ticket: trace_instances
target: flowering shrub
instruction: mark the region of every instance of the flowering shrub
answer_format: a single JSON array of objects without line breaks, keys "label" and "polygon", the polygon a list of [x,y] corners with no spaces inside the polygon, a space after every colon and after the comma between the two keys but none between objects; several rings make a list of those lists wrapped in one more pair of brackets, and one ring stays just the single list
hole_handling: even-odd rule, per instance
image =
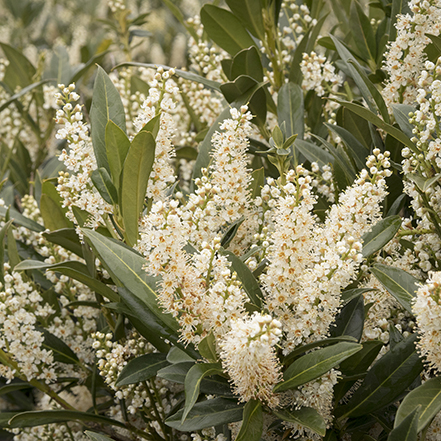
[{"label": "flowering shrub", "polygon": [[441,157],[441,76],[440,0],[358,2],[350,1],[227,0],[221,4],[186,0],[144,4],[128,0],[84,3],[23,1],[16,4],[4,1],[9,20],[2,26],[0,69],[0,180],[0,439],[24,440],[241,440],[439,440],[441,431],[440,367]]}]

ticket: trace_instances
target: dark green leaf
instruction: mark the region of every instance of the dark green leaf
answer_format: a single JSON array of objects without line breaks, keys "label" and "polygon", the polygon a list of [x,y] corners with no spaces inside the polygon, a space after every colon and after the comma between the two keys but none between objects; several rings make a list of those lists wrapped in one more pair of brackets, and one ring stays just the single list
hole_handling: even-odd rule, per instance
[{"label": "dark green leaf", "polygon": [[179,363],[176,363],[161,369],[157,372],[157,376],[176,383],[180,384],[184,384],[186,376],[188,372],[195,364],[195,362],[183,362]]},{"label": "dark green leaf", "polygon": [[35,270],[44,270],[48,269],[52,271],[56,271],[81,282],[90,287],[94,291],[98,293],[112,301],[118,301],[119,297],[113,290],[103,283],[96,279],[90,276],[90,274],[86,265],[77,261],[65,261],[60,263],[50,264],[41,261],[31,260],[25,260],[19,263],[15,268],[16,271]]},{"label": "dark green leaf", "polygon": [[59,245],[68,250],[74,253],[80,257],[83,257],[83,253],[81,244],[74,228],[66,228],[68,229],[53,230],[55,231],[41,233],[49,242]]},{"label": "dark green leaf", "polygon": [[91,171],[91,179],[95,187],[98,191],[102,197],[108,204],[115,205],[118,203],[118,198],[117,191],[107,170],[103,167]]},{"label": "dark green leaf", "polygon": [[52,352],[54,357],[54,361],[63,363],[72,364],[78,364],[79,362],[78,358],[74,352],[60,339],[43,328],[36,327],[37,330],[43,334],[44,338],[43,342],[42,347]]},{"label": "dark green leaf", "polygon": [[21,260],[20,256],[19,255],[17,247],[17,243],[13,233],[13,228],[10,226],[7,230],[6,234],[7,236],[7,246],[8,262],[11,268],[14,268]]},{"label": "dark green leaf", "polygon": [[32,386],[28,383],[13,383],[0,387],[0,396],[14,392],[20,390],[32,388]]},{"label": "dark green leaf", "polygon": [[342,342],[327,348],[321,349],[305,355],[294,361],[288,368],[283,375],[284,381],[275,386],[274,391],[279,392],[295,388],[324,374],[334,367],[338,365],[344,360],[362,349],[362,346],[356,343]]},{"label": "dark green leaf", "polygon": [[429,178],[422,177],[422,176],[416,173],[407,173],[406,176],[408,179],[415,183],[418,188],[423,192],[426,192],[434,183],[438,182],[441,178],[441,174],[438,174]]},{"label": "dark green leaf", "polygon": [[419,287],[419,281],[414,277],[402,269],[381,264],[377,264],[370,269],[374,275],[387,290],[406,310],[412,314],[412,304],[415,294]]},{"label": "dark green leaf", "polygon": [[233,253],[229,251],[225,250],[221,250],[221,253],[226,256],[232,265],[232,269],[237,273],[238,278],[241,282],[243,288],[247,294],[253,304],[260,308],[261,304],[261,300],[263,297],[259,284],[251,271],[242,260]]},{"label": "dark green leaf", "polygon": [[105,138],[106,127],[109,120],[111,120],[125,132],[126,128],[124,107],[118,91],[109,77],[99,65],[94,85],[92,103],[90,112],[91,126],[91,136],[94,150],[97,162],[98,168],[103,167],[111,174],[107,157]]},{"label": "dark green leaf", "polygon": [[259,401],[255,400],[251,400],[246,403],[243,412],[243,421],[239,432],[235,440],[236,441],[260,441],[263,429],[263,416],[262,405]]},{"label": "dark green leaf", "polygon": [[196,403],[183,424],[180,423],[183,413],[183,409],[180,410],[175,414],[166,419],[165,424],[168,426],[181,431],[194,431],[199,430],[213,426],[219,426],[225,424],[242,420],[243,414],[243,406],[239,405],[234,401],[229,400],[222,398],[216,398],[197,403]]},{"label": "dark green leaf", "polygon": [[396,215],[394,216],[390,216],[377,222],[370,231],[362,236],[363,246],[362,253],[364,258],[367,258],[383,248],[389,241],[393,239],[400,228],[402,221],[400,216]]},{"label": "dark green leaf", "polygon": [[239,2],[236,0],[226,0],[227,4],[233,13],[248,30],[255,37],[261,40],[264,40],[265,34],[265,29],[262,14],[262,6],[260,1],[252,0],[244,0]]},{"label": "dark green leaf", "polygon": [[391,104],[391,108],[392,108],[395,119],[402,130],[410,140],[414,135],[412,132],[413,126],[409,121],[409,113],[415,113],[416,109],[412,106],[403,104]]},{"label": "dark green leaf", "polygon": [[116,382],[116,386],[118,387],[130,384],[133,384],[148,380],[156,375],[159,370],[165,367],[169,364],[166,358],[166,354],[158,353],[150,353],[135,358],[129,361],[127,365],[122,370]]},{"label": "dark green leaf", "polygon": [[333,164],[334,158],[328,151],[308,141],[304,141],[297,138],[294,144],[295,148],[310,162],[316,162],[321,168],[325,165]]},{"label": "dark green leaf", "polygon": [[[388,437],[387,441],[417,441],[419,429],[418,428],[418,422],[421,409],[421,406],[418,405],[412,412],[405,417],[403,421],[399,425],[395,424],[395,428],[391,431]],[[397,420],[394,421],[397,423]]]},{"label": "dark green leaf", "polygon": [[19,50],[5,43],[0,43],[1,48],[9,63],[5,70],[4,79],[5,84],[13,91],[19,86],[23,88],[31,84],[36,71],[35,67],[32,64]]},{"label": "dark green leaf", "polygon": [[261,188],[264,186],[265,174],[263,166],[262,168],[257,169],[252,172],[252,176],[253,178],[251,186],[251,198],[254,199],[259,196],[260,196],[261,192]]},{"label": "dark green leaf", "polygon": [[[297,84],[290,82],[283,85],[278,94],[278,123],[280,127],[285,122],[286,132],[286,137],[288,138],[293,135],[297,134],[298,135],[297,139],[303,139],[304,135],[304,112],[305,114],[303,99],[303,89]],[[293,157],[295,154],[295,150],[293,145],[291,148]]]},{"label": "dark green leaf", "polygon": [[16,414],[10,421],[9,426],[11,428],[18,428],[31,427],[55,423],[69,422],[75,420],[87,422],[93,422],[101,424],[117,426],[120,427],[125,428],[124,423],[104,416],[83,412],[71,410],[48,410],[46,411],[33,411]]},{"label": "dark green leaf", "polygon": [[370,340],[362,343],[363,349],[347,359],[341,363],[339,368],[345,375],[349,376],[353,376],[365,372],[376,358],[379,352],[384,345],[381,341],[377,340]]},{"label": "dark green leaf", "polygon": [[423,369],[423,365],[414,346],[417,338],[417,334],[412,334],[389,351],[376,362],[369,371],[362,384],[355,392],[347,405],[337,409],[336,414],[340,419],[365,415],[380,409],[393,402],[408,388]]},{"label": "dark green leaf", "polygon": [[358,2],[355,1],[351,3],[350,21],[349,22],[351,26],[352,36],[353,37],[358,50],[364,59],[367,60],[371,59],[372,61],[376,61],[376,42],[372,26],[369,19],[365,14]]},{"label": "dark green leaf", "polygon": [[12,219],[11,219],[4,224],[0,230],[0,284],[1,282],[4,287],[5,280],[4,279],[4,254],[5,248],[4,250],[5,242],[5,237],[7,237],[7,233],[9,228],[10,228],[13,221]]},{"label": "dark green leaf", "polygon": [[361,338],[363,332],[364,318],[364,303],[363,296],[361,295],[349,302],[342,308],[336,317],[335,322],[335,327],[331,327],[330,333],[332,337],[343,335],[347,335],[352,336],[359,341]]},{"label": "dark green leaf", "polygon": [[204,377],[216,374],[222,374],[223,372],[220,363],[206,363],[202,364],[196,364],[191,367],[185,378],[185,403],[181,420],[183,424],[187,416],[195,404],[199,396],[201,382]]},{"label": "dark green leaf", "polygon": [[326,423],[324,419],[315,409],[307,407],[303,407],[300,409],[291,411],[283,409],[275,411],[273,410],[274,415],[283,420],[289,422],[293,423],[298,424],[311,430],[315,432],[321,436],[324,436],[326,432]]},{"label": "dark green leaf", "polygon": [[236,235],[239,228],[242,223],[243,223],[245,219],[246,218],[242,217],[237,220],[228,226],[221,239],[221,245],[223,248],[227,248]]},{"label": "dark green leaf", "polygon": [[218,357],[216,351],[215,337],[214,336],[212,332],[210,332],[207,336],[202,339],[198,346],[198,349],[201,355],[207,360],[211,362],[216,362],[218,361]]},{"label": "dark green leaf", "polygon": [[341,296],[343,304],[345,304],[349,302],[355,298],[361,295],[366,292],[372,291],[375,289],[369,288],[356,288],[354,289],[349,289],[341,292]]},{"label": "dark green leaf", "polygon": [[227,51],[230,55],[234,55],[241,50],[255,45],[254,41],[237,17],[229,11],[213,5],[205,4],[200,12],[201,19],[204,29],[212,40],[223,49]]},{"label": "dark green leaf", "polygon": [[395,420],[394,427],[398,428],[406,419],[410,415],[420,406],[420,412],[417,425],[418,429],[416,430],[419,432],[427,426],[441,409],[441,377],[436,377],[428,380],[405,396],[398,409]]},{"label": "dark green leaf", "polygon": [[242,50],[235,55],[231,66],[230,75],[233,80],[242,75],[245,75],[253,78],[258,82],[263,82],[263,69],[259,52],[254,45],[252,47]]},{"label": "dark green leaf", "polygon": [[398,18],[399,14],[405,15],[407,13],[411,13],[410,9],[408,5],[408,0],[391,0],[392,5],[389,26],[389,41],[393,41],[396,39],[397,31],[395,26]]},{"label": "dark green leaf", "polygon": [[114,185],[118,188],[120,184],[120,178],[123,167],[123,165],[130,147],[130,142],[124,131],[116,124],[111,120],[109,120],[106,125],[105,132],[105,143],[106,151],[110,172]]},{"label": "dark green leaf", "polygon": [[152,169],[155,156],[155,140],[150,132],[140,131],[134,138],[132,142],[123,167],[121,187],[121,210],[124,222],[125,236],[129,245],[134,245],[138,240],[138,227],[140,214],[143,209],[149,177]]},{"label": "dark green leaf", "polygon": [[105,435],[99,433],[88,431],[83,432],[93,441],[111,441],[113,440]]}]

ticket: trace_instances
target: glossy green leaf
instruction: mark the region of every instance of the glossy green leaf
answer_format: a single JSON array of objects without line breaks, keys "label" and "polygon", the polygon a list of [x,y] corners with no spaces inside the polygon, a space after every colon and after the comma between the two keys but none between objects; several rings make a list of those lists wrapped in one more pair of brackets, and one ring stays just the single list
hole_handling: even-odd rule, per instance
[{"label": "glossy green leaf", "polygon": [[389,241],[393,239],[400,228],[402,221],[400,216],[396,215],[394,216],[390,216],[377,222],[370,231],[364,234],[362,238],[363,244],[362,254],[365,259],[383,248]]},{"label": "glossy green leaf", "polygon": [[418,423],[420,416],[421,406],[417,406],[410,414],[405,417],[403,421],[397,426],[397,420],[395,420],[395,427],[390,433],[386,441],[417,441],[419,429],[418,428]]},{"label": "glossy green leaf", "polygon": [[93,170],[90,176],[93,183],[95,187],[106,202],[111,205],[116,205],[118,202],[118,196],[117,191],[107,170],[103,167]]},{"label": "glossy green leaf", "polygon": [[243,416],[243,406],[238,404],[234,401],[223,398],[214,398],[214,399],[203,401],[195,404],[195,405],[188,415],[184,423],[180,423],[183,412],[183,408],[176,413],[165,420],[166,425],[180,431],[192,431],[201,430],[208,427],[221,425],[242,420]]},{"label": "glossy green leaf", "polygon": [[265,174],[264,168],[262,166],[261,168],[254,170],[253,169],[252,175],[253,181],[252,179],[251,188],[251,198],[254,199],[259,196],[260,196],[262,187],[264,186]]},{"label": "glossy green leaf", "polygon": [[221,85],[221,91],[228,103],[231,103],[239,98],[249,91],[259,83],[252,77],[248,75],[240,75],[232,81],[225,83]]},{"label": "glossy green leaf", "polygon": [[207,336],[202,339],[198,346],[198,350],[203,357],[207,360],[214,363],[218,361],[218,356],[216,352],[216,347],[214,334],[211,331]]},{"label": "glossy green leaf", "polygon": [[441,179],[441,174],[438,174],[434,176],[427,178],[423,177],[420,175],[416,173],[407,173],[405,177],[415,183],[418,188],[423,192],[426,192],[430,187]]},{"label": "glossy green leaf", "polygon": [[371,269],[372,272],[384,287],[406,310],[412,314],[412,303],[419,286],[420,281],[402,269],[382,264],[376,264]]},{"label": "glossy green leaf", "polygon": [[75,229],[73,228],[63,229],[41,233],[49,242],[59,245],[68,250],[72,252],[80,257],[83,257],[82,247]]},{"label": "glossy green leaf", "polygon": [[307,407],[302,407],[301,409],[289,411],[290,410],[283,409],[275,411],[273,409],[273,414],[284,421],[293,423],[298,424],[309,429],[323,437],[326,433],[326,423],[324,419],[315,409]]},{"label": "glossy green leaf", "polygon": [[384,121],[389,124],[390,123],[389,112],[383,97],[381,93],[375,86],[368,77],[365,72],[358,63],[353,60],[349,60],[348,63],[353,66],[361,78],[368,90],[373,99],[378,110]]},{"label": "glossy green leaf", "polygon": [[152,169],[155,157],[155,140],[150,132],[140,131],[134,138],[132,142],[123,167],[121,187],[121,210],[124,222],[125,236],[130,246],[133,245],[138,241],[138,227],[140,214],[143,209],[149,177]]},{"label": "glossy green leaf", "polygon": [[263,82],[263,69],[260,55],[258,51],[255,46],[239,51],[234,57],[230,69],[230,77],[234,79],[242,75],[246,75],[251,77],[258,82]]},{"label": "glossy green leaf", "polygon": [[376,60],[376,42],[372,26],[369,19],[364,12],[358,2],[351,2],[350,21],[349,21],[351,28],[353,38],[358,50],[363,58],[366,60]]},{"label": "glossy green leaf", "polygon": [[285,380],[275,386],[274,391],[279,392],[295,388],[314,379],[319,377],[327,372],[334,367],[339,365],[344,360],[362,349],[362,346],[356,343],[342,342],[332,346],[309,353],[296,360],[288,367],[283,376]]},{"label": "glossy green leaf", "polygon": [[227,248],[236,235],[239,228],[242,223],[244,222],[245,218],[241,217],[226,227],[226,229],[221,239],[220,243],[222,248]]},{"label": "glossy green leaf", "polygon": [[370,147],[372,143],[371,135],[370,130],[370,123],[360,116],[352,112],[348,109],[344,107],[340,107],[340,108],[337,112],[337,124],[345,129],[349,132],[370,152]]},{"label": "glossy green leaf", "polygon": [[55,423],[60,423],[74,421],[92,422],[106,425],[110,425],[125,428],[124,423],[104,416],[72,410],[47,410],[45,411],[34,411],[24,412],[17,414],[10,420],[9,425],[10,428],[18,428],[31,427]]},{"label": "glossy green leaf", "polygon": [[170,349],[166,356],[168,363],[172,364],[176,364],[190,362],[195,362],[195,358],[193,358],[184,351],[178,347],[174,346],[170,348]]},{"label": "glossy green leaf", "polygon": [[52,231],[67,228],[73,228],[74,226],[72,222],[66,218],[67,207],[62,207],[63,201],[55,186],[49,181],[43,181],[41,190],[42,194],[40,200],[40,209],[44,222],[46,228]]},{"label": "glossy green leaf", "polygon": [[363,293],[375,290],[376,289],[366,288],[355,288],[353,289],[349,289],[341,292],[341,297],[343,304],[345,304],[349,302],[355,298],[363,294]]},{"label": "glossy green leaf", "polygon": [[205,4],[200,12],[201,21],[207,34],[214,42],[231,55],[234,55],[241,50],[255,45],[254,41],[250,35],[235,15],[229,11],[213,5]]},{"label": "glossy green leaf", "polygon": [[239,432],[236,437],[235,441],[260,441],[262,435],[263,427],[263,416],[262,405],[260,401],[256,400],[249,400],[245,405],[243,412],[243,421]]},{"label": "glossy green leaf", "polygon": [[304,141],[297,138],[294,144],[296,149],[310,162],[316,162],[321,168],[325,165],[333,164],[334,158],[328,151],[309,141]]},{"label": "glossy green leaf", "polygon": [[129,361],[127,365],[122,370],[116,382],[117,387],[146,381],[155,376],[158,371],[159,370],[165,367],[169,364],[166,358],[166,354],[158,353],[150,353],[135,358]]},{"label": "glossy green leaf", "polygon": [[260,308],[261,304],[261,301],[264,297],[259,284],[251,271],[244,262],[232,252],[221,249],[221,254],[225,255],[232,265],[232,268],[237,274],[238,279],[241,281],[243,289],[244,289],[252,303]]},{"label": "glossy green leaf", "polygon": [[107,436],[99,433],[88,431],[83,432],[88,436],[88,438],[92,440],[93,441],[112,441],[112,438],[110,438]]},{"label": "glossy green leaf", "polygon": [[[288,138],[293,135],[297,134],[298,135],[297,139],[303,139],[304,133],[304,112],[305,114],[303,99],[303,89],[297,84],[290,82],[283,85],[279,91],[278,96],[278,123],[280,127],[285,122],[286,132],[286,137]],[[294,146],[292,146],[292,154],[295,154]]]},{"label": "glossy green leaf", "polygon": [[0,387],[0,396],[15,392],[20,390],[33,388],[32,387],[29,383],[13,383]]},{"label": "glossy green leaf", "polygon": [[343,142],[347,147],[350,158],[354,160],[358,171],[360,171],[365,167],[366,159],[370,152],[346,129],[337,125],[325,123],[325,126],[331,131],[341,138]]},{"label": "glossy green leaf", "polygon": [[413,126],[409,121],[409,113],[415,113],[416,109],[412,106],[403,104],[391,104],[391,108],[392,108],[395,119],[401,129],[410,140],[414,135],[412,132]]},{"label": "glossy green leaf", "polygon": [[384,345],[382,341],[376,340],[369,340],[362,343],[363,349],[358,352],[341,363],[339,368],[345,375],[349,376],[353,376],[365,372],[376,358],[379,352]]},{"label": "glossy green leaf", "polygon": [[165,313],[157,304],[156,287],[157,279],[148,276],[144,268],[146,260],[132,249],[117,241],[103,236],[95,231],[87,229],[82,229],[85,238],[90,244],[92,248],[108,271],[115,283],[119,286],[123,286],[145,304],[158,320],[161,323],[174,334],[179,329],[179,325],[171,315]]},{"label": "glossy green leaf", "polygon": [[396,416],[394,427],[398,428],[405,420],[410,415],[420,406],[420,412],[417,425],[418,427],[418,432],[424,429],[441,409],[441,377],[436,377],[428,380],[418,387],[407,394],[399,406]]},{"label": "glossy green leaf", "polygon": [[36,327],[37,330],[43,334],[44,339],[42,345],[43,348],[53,352],[54,361],[69,364],[78,364],[79,362],[78,358],[74,352],[60,339],[45,329],[44,328]]},{"label": "glossy green leaf", "polygon": [[348,404],[337,409],[335,415],[341,419],[349,417],[356,417],[368,414],[381,409],[387,405],[394,402],[413,382],[418,376],[424,367],[415,347],[417,335],[412,334],[394,347],[379,359],[371,368],[368,372],[363,382],[357,390],[353,394]]},{"label": "glossy green leaf", "polygon": [[98,293],[112,301],[119,301],[119,296],[113,290],[103,283],[96,279],[90,276],[90,274],[86,265],[78,261],[65,261],[60,263],[50,264],[41,261],[31,260],[24,260],[15,267],[15,271],[36,270],[49,270],[58,272],[81,282],[90,287],[94,291]]},{"label": "glossy green leaf", "polygon": [[185,378],[185,403],[181,419],[181,423],[183,423],[199,397],[201,381],[204,377],[216,374],[222,374],[223,372],[220,363],[205,363],[203,364],[194,364],[189,370]]},{"label": "glossy green leaf", "polygon": [[248,30],[255,37],[261,40],[263,40],[265,36],[265,29],[262,14],[262,6],[260,1],[252,0],[244,0],[240,1],[234,0],[226,0],[227,4],[233,13]]},{"label": "glossy green leaf", "polygon": [[125,132],[116,124],[111,120],[109,120],[106,125],[105,132],[105,143],[106,151],[110,172],[114,185],[118,188],[120,184],[120,178],[123,167],[123,165],[130,147],[130,142]]},{"label": "glossy green leaf", "polygon": [[165,367],[161,369],[157,372],[157,376],[176,383],[181,384],[185,384],[185,379],[189,370],[195,365],[195,361],[191,362],[183,362],[170,365]]},{"label": "glossy green leaf", "polygon": [[36,71],[35,67],[32,64],[19,50],[5,43],[0,43],[1,48],[6,58],[8,59],[9,63],[5,70],[4,79],[4,83],[13,91],[19,86],[23,88],[31,84]]},{"label": "glossy green leaf", "polygon": [[13,417],[23,412],[0,412],[0,426],[1,428],[5,428],[9,427],[8,423]]},{"label": "glossy green leaf", "polygon": [[361,338],[363,332],[364,320],[364,303],[363,296],[361,295],[352,300],[343,307],[337,315],[335,321],[335,325],[330,328],[331,337],[343,335],[348,335],[354,337],[358,342]]},{"label": "glossy green leaf", "polygon": [[6,234],[7,238],[7,248],[8,262],[11,268],[14,268],[21,260],[21,259],[18,252],[17,243],[15,237],[13,233],[13,228],[9,227],[7,230]]},{"label": "glossy green leaf", "polygon": [[91,136],[94,150],[97,162],[98,168],[103,167],[110,173],[111,173],[107,156],[105,137],[106,127],[109,120],[111,120],[125,132],[126,128],[124,107],[118,91],[109,77],[99,65],[98,68],[93,90],[93,95],[90,113],[91,127]]},{"label": "glossy green leaf", "polygon": [[370,122],[379,128],[383,130],[412,150],[416,151],[415,145],[411,141],[402,131],[396,128],[391,125],[386,123],[380,118],[368,109],[357,104],[344,101],[337,101],[338,103],[347,108],[354,113],[362,117],[366,120]]},{"label": "glossy green leaf", "polygon": [[324,347],[338,343],[343,342],[353,342],[357,343],[357,341],[354,337],[350,336],[339,336],[337,337],[328,338],[310,343],[299,346],[290,353],[286,355],[285,359],[282,361],[286,365],[291,364],[293,360],[297,358],[303,354],[312,350],[318,347]]}]

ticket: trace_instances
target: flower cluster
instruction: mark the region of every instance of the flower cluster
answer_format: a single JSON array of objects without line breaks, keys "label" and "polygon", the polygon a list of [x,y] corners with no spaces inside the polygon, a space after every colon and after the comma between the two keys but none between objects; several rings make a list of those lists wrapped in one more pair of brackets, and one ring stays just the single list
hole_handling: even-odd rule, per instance
[{"label": "flower cluster", "polygon": [[247,401],[251,399],[259,399],[265,402],[271,407],[276,407],[279,401],[277,396],[272,392],[272,388],[281,380],[280,366],[273,347],[278,343],[282,333],[281,329],[282,325],[279,321],[274,319],[269,315],[254,313],[250,318],[232,321],[231,329],[223,338],[220,344],[221,350],[220,354],[223,364],[230,376],[236,392],[240,397],[240,401]]}]

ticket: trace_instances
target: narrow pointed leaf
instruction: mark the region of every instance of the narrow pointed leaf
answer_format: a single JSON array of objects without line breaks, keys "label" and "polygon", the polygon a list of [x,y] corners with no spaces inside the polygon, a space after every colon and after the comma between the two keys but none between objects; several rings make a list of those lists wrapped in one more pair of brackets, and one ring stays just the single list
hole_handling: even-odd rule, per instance
[{"label": "narrow pointed leaf", "polygon": [[321,436],[325,436],[326,432],[326,423],[324,419],[315,409],[307,407],[303,407],[302,409],[296,410],[291,411],[283,409],[281,410],[273,411],[274,415],[283,420],[289,422],[293,423],[298,424],[311,430],[315,432]]},{"label": "narrow pointed leaf", "polygon": [[107,170],[103,167],[92,171],[91,175],[91,179],[95,187],[106,202],[111,205],[116,205],[118,202],[118,198],[117,191],[115,187]]},{"label": "narrow pointed leaf", "polygon": [[32,427],[42,425],[74,421],[74,420],[87,422],[91,422],[125,428],[124,423],[104,416],[83,412],[71,410],[49,410],[45,411],[32,411],[20,413],[11,418],[9,422],[9,428],[15,428]]},{"label": "narrow pointed leaf", "polygon": [[327,348],[321,349],[305,355],[292,363],[284,373],[284,381],[275,386],[274,391],[279,392],[295,388],[314,379],[319,377],[327,372],[334,367],[339,365],[344,360],[362,349],[361,345],[354,343],[350,343],[342,342]]},{"label": "narrow pointed leaf", "polygon": [[195,405],[188,415],[184,423],[180,423],[183,413],[183,409],[180,410],[175,414],[166,419],[165,424],[168,426],[181,431],[192,431],[201,430],[208,427],[221,425],[242,420],[243,414],[243,406],[239,405],[234,401],[229,400],[222,398],[215,398],[213,399],[197,403]]},{"label": "narrow pointed leaf", "polygon": [[92,440],[93,441],[113,441],[112,439],[105,435],[99,433],[88,431],[83,432],[88,436],[88,438]]},{"label": "narrow pointed leaf", "polygon": [[250,400],[245,406],[243,412],[243,421],[239,432],[235,440],[236,441],[260,441],[262,435],[263,427],[263,416],[262,405],[259,401],[255,400]]},{"label": "narrow pointed leaf", "polygon": [[204,364],[196,364],[190,368],[185,378],[185,404],[183,409],[183,413],[181,419],[181,423],[185,423],[184,422],[187,416],[195,404],[199,396],[201,382],[204,377],[216,374],[222,374],[223,372],[220,363],[206,363]]},{"label": "narrow pointed leaf", "polygon": [[150,132],[141,131],[135,137],[132,142],[123,166],[121,189],[121,209],[124,222],[125,235],[130,245],[134,245],[138,240],[138,226],[140,213],[143,209],[149,177],[152,169],[155,156],[155,140]]},{"label": "narrow pointed leaf", "polygon": [[205,30],[210,38],[223,49],[227,51],[230,55],[234,55],[241,50],[255,45],[254,41],[250,35],[235,15],[229,11],[213,5],[209,5],[205,4],[200,12],[201,20]]},{"label": "narrow pointed leaf", "polygon": [[43,334],[44,338],[42,345],[42,347],[53,352],[54,360],[55,361],[68,364],[78,364],[79,362],[78,358],[74,352],[60,339],[43,328],[36,327],[37,330]]},{"label": "narrow pointed leaf", "polygon": [[198,346],[198,349],[201,355],[207,360],[211,362],[217,362],[218,358],[216,351],[215,338],[212,332],[210,332],[207,336],[202,339]]},{"label": "narrow pointed leaf", "polygon": [[402,104],[390,104],[395,118],[402,131],[411,139],[415,135],[412,133],[413,125],[409,121],[409,113],[413,112],[413,113],[417,110],[413,106]]},{"label": "narrow pointed leaf", "polygon": [[232,265],[232,269],[236,272],[238,277],[242,284],[242,286],[245,291],[253,304],[260,308],[261,302],[263,298],[263,294],[260,288],[260,286],[255,277],[251,271],[242,260],[233,253],[229,251],[225,250],[221,250],[221,253],[226,256]]},{"label": "narrow pointed leaf", "polygon": [[107,156],[105,137],[106,127],[109,120],[112,121],[125,132],[126,128],[124,107],[119,93],[111,80],[105,71],[99,65],[94,85],[92,103],[90,112],[91,126],[91,135],[98,168],[103,167],[110,173],[111,173]]},{"label": "narrow pointed leaf", "polygon": [[84,257],[83,256],[82,246],[80,242],[77,234],[74,228],[69,228],[65,229],[56,230],[49,232],[44,232],[42,235],[50,242],[61,246],[74,253],[80,257]]},{"label": "narrow pointed leaf", "polygon": [[395,427],[390,433],[386,441],[417,441],[419,432],[418,425],[419,417],[421,409],[421,406],[417,406],[414,410],[403,419],[399,425],[397,424],[397,420],[395,420]]},{"label": "narrow pointed leaf", "polygon": [[103,236],[95,231],[87,229],[82,229],[85,238],[99,257],[101,261],[109,272],[114,282],[119,286],[123,286],[146,305],[149,309],[163,325],[173,331],[178,331],[179,326],[175,319],[169,314],[165,313],[157,304],[157,296],[155,291],[157,282],[155,278],[148,276],[143,266],[148,263],[144,258],[132,249],[117,241]]},{"label": "narrow pointed leaf", "polygon": [[263,41],[265,34],[265,29],[262,16],[262,7],[260,1],[252,0],[244,0],[239,2],[236,0],[226,0],[227,4],[233,13],[249,31],[253,36]]},{"label": "narrow pointed leaf", "polygon": [[9,61],[9,65],[5,68],[4,80],[5,84],[13,91],[19,86],[23,88],[31,84],[36,71],[35,67],[32,64],[19,50],[5,43],[0,43],[1,48],[4,54]]},{"label": "narrow pointed leaf", "polygon": [[363,296],[361,295],[357,298],[355,298],[344,306],[337,315],[335,321],[335,326],[330,328],[330,333],[331,337],[346,335],[353,336],[358,342],[361,338],[363,332],[364,318],[365,313],[364,310],[364,303]]},{"label": "narrow pointed leaf", "polygon": [[428,380],[405,396],[398,409],[395,420],[394,427],[399,427],[409,415],[413,413],[420,406],[420,412],[418,420],[418,432],[424,429],[441,409],[441,377],[436,377]]},{"label": "narrow pointed leaf", "polygon": [[174,346],[170,348],[170,349],[166,356],[166,360],[171,364],[175,364],[191,362],[193,363],[195,362],[195,358],[193,358],[184,351],[178,347]]},{"label": "narrow pointed leaf", "polygon": [[358,50],[365,60],[376,60],[376,42],[372,27],[369,19],[365,14],[358,2],[351,2],[350,23],[353,37]]},{"label": "narrow pointed leaf", "polygon": [[[293,135],[297,134],[298,135],[297,139],[303,139],[304,135],[304,114],[303,91],[301,87],[297,84],[290,82],[283,85],[278,94],[278,123],[280,127],[285,121],[286,129],[286,137],[288,138]],[[294,149],[293,145],[290,149]]]},{"label": "narrow pointed leaf", "polygon": [[109,120],[106,125],[105,132],[105,144],[107,157],[108,159],[110,172],[114,185],[118,188],[120,181],[120,176],[122,171],[123,165],[130,147],[130,142],[124,131],[116,124],[111,120]]},{"label": "narrow pointed leaf", "polygon": [[81,282],[90,287],[94,291],[98,293],[112,301],[118,301],[119,299],[118,295],[109,287],[95,278],[91,277],[86,265],[77,261],[66,261],[54,264],[49,264],[41,261],[31,260],[24,260],[15,267],[15,271],[36,270],[49,270],[58,272]]},{"label": "narrow pointed leaf", "polygon": [[129,361],[127,365],[123,369],[120,374],[115,385],[118,387],[130,384],[133,384],[148,380],[156,375],[157,372],[169,364],[166,358],[166,354],[158,353],[150,353],[135,358]]},{"label": "narrow pointed leaf", "polygon": [[363,236],[363,245],[362,254],[365,259],[380,250],[391,240],[394,238],[400,227],[402,222],[401,217],[397,215],[391,216],[381,220],[375,224],[371,230]]},{"label": "narrow pointed leaf", "polygon": [[[45,229],[45,227],[32,220],[25,217],[21,213],[14,209],[10,207],[9,213],[10,219],[13,220],[13,224],[16,225],[22,226],[36,232],[43,232]],[[4,206],[0,206],[0,216],[5,217],[8,209]]]},{"label": "narrow pointed leaf", "polygon": [[294,144],[295,148],[308,160],[311,162],[316,162],[321,168],[325,165],[334,164],[334,157],[326,150],[322,148],[315,144],[308,141],[304,141],[297,138]]},{"label": "narrow pointed leaf", "polygon": [[348,417],[356,417],[368,414],[376,410],[378,410],[395,401],[413,382],[418,376],[424,367],[415,347],[417,335],[412,334],[398,344],[384,355],[372,366],[360,387],[356,390],[348,404],[337,409],[335,415],[341,419]]},{"label": "narrow pointed leaf", "polygon": [[402,269],[389,266],[382,264],[376,264],[371,269],[372,272],[380,282],[387,290],[406,310],[412,314],[412,302],[416,292],[419,287],[419,281],[413,276]]}]

